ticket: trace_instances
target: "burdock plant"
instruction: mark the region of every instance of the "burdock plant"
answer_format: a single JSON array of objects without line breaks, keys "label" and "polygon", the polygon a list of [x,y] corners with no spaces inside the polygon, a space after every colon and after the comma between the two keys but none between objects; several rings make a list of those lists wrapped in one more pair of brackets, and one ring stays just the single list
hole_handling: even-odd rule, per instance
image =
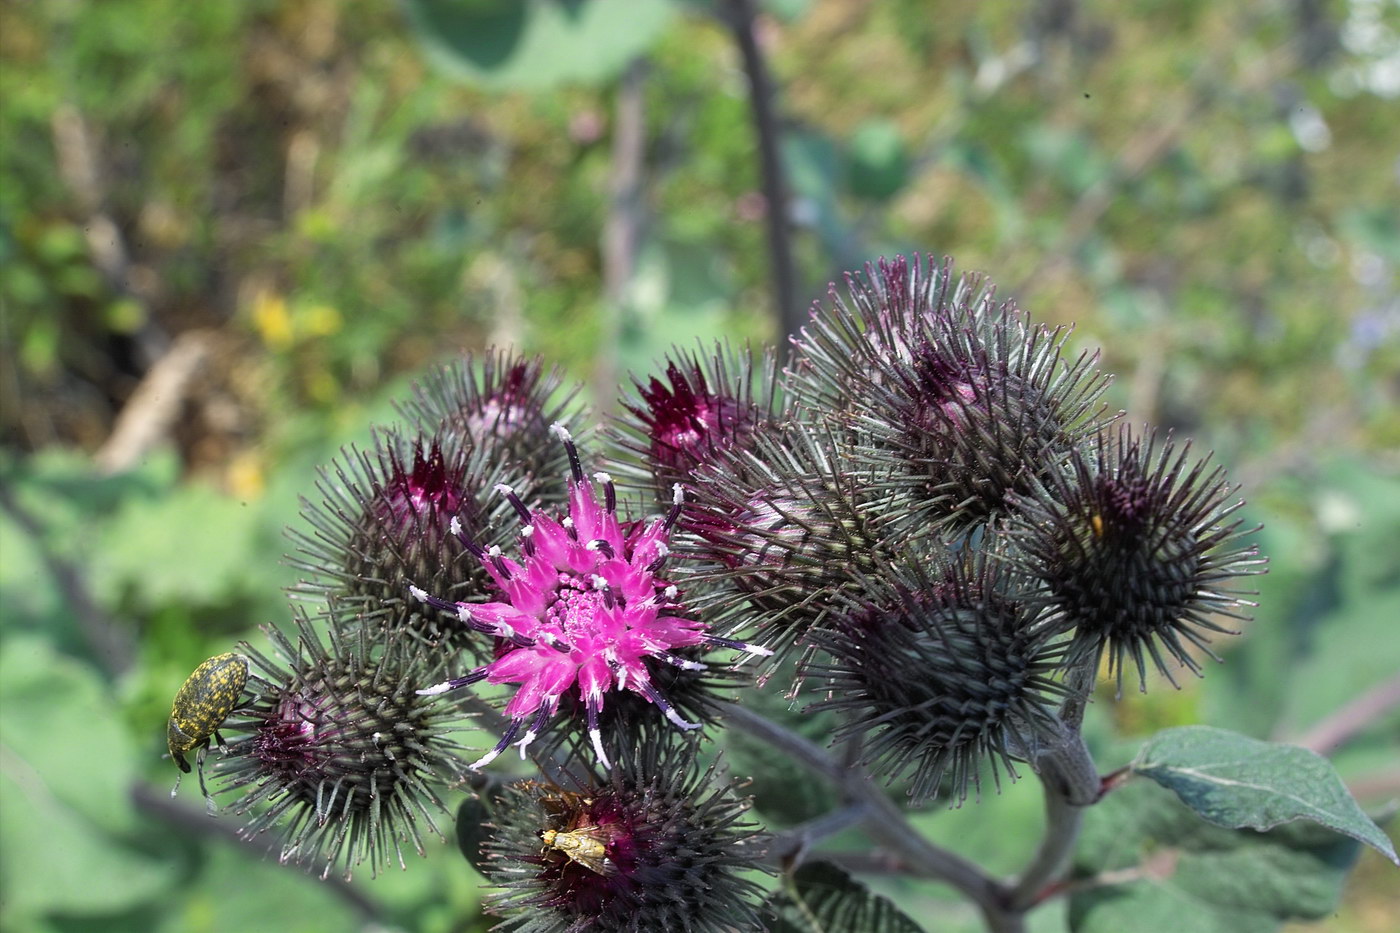
[{"label": "burdock plant", "polygon": [[[1117,425],[1100,401],[1107,379],[1091,354],[1070,353],[1067,331],[1042,327],[979,276],[957,275],[952,265],[899,257],[850,275],[796,338],[787,368],[725,348],[673,352],[656,376],[635,376],[615,418],[582,443],[582,416],[542,362],[496,352],[439,368],[400,407],[408,426],[379,430],[369,451],[350,450],[326,471],[293,536],[302,580],[291,633],[269,626],[270,651],[244,644],[226,657],[249,660],[246,682],[194,677],[173,712],[177,750],[207,762],[214,796],[254,835],[279,833],[283,858],[331,871],[369,862],[376,871],[425,846],[454,796],[461,851],[491,889],[483,905],[509,929],[528,931],[910,930],[916,923],[835,866],[942,881],[970,900],[997,933],[1021,931],[1035,905],[1069,895],[1072,923],[1100,931],[1082,918],[1166,871],[1114,863],[1115,875],[1073,882],[1068,866],[1084,815],[1125,778],[1101,775],[1081,732],[1099,674],[1176,685],[1248,618],[1252,594],[1241,581],[1264,571],[1223,470],[1176,441]],[[1233,829],[1311,817],[1394,855],[1319,759],[1221,731],[1184,728],[1151,739],[1131,769],[1174,789],[1200,816]],[[1006,881],[925,838],[907,812],[928,803],[963,806],[1031,775],[1044,785],[1045,838],[1019,874]],[[1136,825],[1144,850],[1184,844],[1192,816],[1173,810]],[[786,776],[749,801],[733,761]],[[805,688],[777,698],[757,694],[775,674]],[[758,741],[718,755],[732,728]],[[1221,830],[1229,846],[1258,844],[1259,834]],[[785,826],[797,803],[824,802],[821,809]],[[794,793],[795,782],[822,782],[828,793]],[[1177,881],[1190,899],[1200,871]]]}]

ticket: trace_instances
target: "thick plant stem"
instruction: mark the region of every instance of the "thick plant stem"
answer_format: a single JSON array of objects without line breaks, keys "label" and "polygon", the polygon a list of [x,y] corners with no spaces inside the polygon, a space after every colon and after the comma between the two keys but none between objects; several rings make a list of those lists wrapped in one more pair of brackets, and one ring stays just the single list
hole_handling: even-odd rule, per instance
[{"label": "thick plant stem", "polygon": [[[1053,737],[1041,739],[1028,755],[1042,783],[1046,810],[1046,831],[1037,852],[1010,891],[1008,906],[1023,913],[1038,903],[1044,890],[1063,870],[1071,854],[1081,828],[1083,809],[1099,800],[1103,785],[1095,764],[1077,728],[1061,721]],[[1076,714],[1076,725],[1083,708]]]},{"label": "thick plant stem", "polygon": [[1012,933],[1022,927],[1017,923],[1009,926],[993,924],[993,917],[1003,919],[1008,890],[975,864],[928,841],[910,825],[905,815],[861,769],[846,769],[820,746],[766,718],[735,704],[724,704],[723,713],[730,723],[782,750],[809,769],[829,779],[843,790],[849,802],[862,804],[867,811],[860,825],[878,842],[919,874],[944,881],[976,903],[988,919],[988,926],[1000,933]]},{"label": "thick plant stem", "polygon": [[1082,824],[1083,807],[1072,804],[1049,783],[1045,783],[1044,788],[1047,826],[1040,847],[1011,890],[1009,905],[1014,911],[1023,912],[1037,905],[1043,891],[1063,872],[1079,835]]}]

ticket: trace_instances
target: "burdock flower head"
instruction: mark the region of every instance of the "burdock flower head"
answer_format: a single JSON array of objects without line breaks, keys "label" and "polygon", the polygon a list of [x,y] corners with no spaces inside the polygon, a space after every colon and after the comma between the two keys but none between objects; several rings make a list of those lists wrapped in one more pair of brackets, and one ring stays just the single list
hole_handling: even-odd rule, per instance
[{"label": "burdock flower head", "polygon": [[722,931],[761,929],[756,901],[762,890],[745,874],[762,854],[763,838],[743,817],[748,806],[716,777],[714,765],[702,773],[695,765],[693,743],[647,743],[623,749],[617,766],[604,778],[592,773],[569,790],[528,780],[508,784],[494,809],[496,816],[482,849],[484,873],[502,890],[487,903],[491,913],[513,913],[503,926],[525,933],[577,933],[590,930],[643,933],[677,930]]},{"label": "burdock flower head", "polygon": [[971,788],[979,792],[984,769],[999,788],[1002,767],[1014,781],[1017,775],[1012,759],[1024,759],[1039,739],[1057,734],[1056,706],[1068,693],[1055,679],[1064,651],[1050,643],[1052,633],[1041,623],[1044,611],[1015,599],[1016,585],[1002,565],[980,555],[953,560],[941,575],[929,575],[911,560],[848,601],[841,623],[821,639],[831,656],[830,664],[813,666],[830,695],[816,707],[844,710],[847,721],[836,736],[863,735],[863,760],[891,778],[911,777],[910,794],[916,804],[940,793],[959,804]]},{"label": "burdock flower head", "polygon": [[1211,633],[1234,633],[1217,619],[1248,620],[1249,592],[1230,586],[1234,578],[1264,572],[1265,559],[1258,557],[1256,546],[1244,544],[1239,520],[1230,518],[1242,505],[1220,466],[1211,467],[1208,458],[1192,462],[1189,443],[1176,450],[1170,440],[1159,446],[1154,433],[1142,438],[1123,426],[1113,438],[1100,434],[1096,443],[1076,452],[1065,469],[1033,495],[1018,496],[1006,530],[1020,547],[1019,564],[1043,585],[1040,603],[1057,614],[1061,629],[1072,630],[1071,662],[1096,663],[1104,652],[1121,688],[1123,669],[1130,659],[1145,691],[1147,659],[1175,685],[1169,659],[1199,675],[1201,668],[1188,646],[1215,658],[1207,643]]},{"label": "burdock flower head", "polygon": [[254,695],[222,728],[232,741],[213,769],[224,786],[215,793],[242,792],[230,809],[252,817],[243,832],[250,837],[280,826],[285,839],[280,860],[324,864],[323,878],[339,863],[347,872],[366,859],[376,873],[394,860],[402,866],[405,845],[424,855],[422,829],[440,835],[433,813],[444,809],[436,790],[464,772],[448,711],[415,694],[415,672],[422,669],[421,645],[397,637],[372,641],[331,628],[329,651],[304,616],[296,617],[296,642],[278,630],[267,630],[282,661],[274,661],[245,644],[256,674],[247,683]]},{"label": "burdock flower head", "polygon": [[486,352],[479,359],[469,356],[435,370],[414,388],[413,398],[398,408],[419,432],[452,439],[457,445],[479,450],[491,468],[530,480],[536,495],[544,502],[562,501],[564,490],[551,485],[563,472],[562,452],[549,436],[548,426],[558,419],[577,391],[577,386],[563,392],[557,370],[546,371],[539,358],[521,358],[506,350]]},{"label": "burdock flower head", "polygon": [[498,487],[522,520],[519,560],[506,557],[499,547],[483,548],[466,536],[463,543],[486,569],[503,599],[485,603],[451,603],[412,585],[414,598],[452,614],[464,625],[497,639],[496,659],[463,675],[419,692],[432,695],[479,682],[520,684],[504,711],[511,723],[497,745],[472,767],[479,769],[518,738],[522,752],[545,729],[565,699],[582,700],[589,737],[599,763],[609,768],[598,719],[609,694],[629,691],[642,697],[681,730],[700,726],[685,719],[655,685],[655,664],[666,664],[685,670],[703,669],[706,665],[676,652],[699,646],[720,646],[763,655],[768,650],[708,634],[706,623],[686,612],[679,588],[662,574],[670,553],[668,542],[684,500],[678,485],[668,514],[651,522],[619,522],[615,485],[606,473],[587,479],[571,436],[560,424],[554,426],[570,461],[568,515],[558,520],[538,509],[531,510],[509,486]]},{"label": "burdock flower head", "polygon": [[887,533],[889,510],[870,475],[854,470],[846,445],[828,426],[795,424],[755,436],[747,447],[726,450],[695,476],[684,555],[709,569],[696,574],[719,585],[705,597],[728,629],[752,628],[757,640],[781,655],[790,647],[803,644],[839,602],[842,592],[861,586],[884,565],[899,545]]},{"label": "burdock flower head", "polygon": [[737,354],[720,345],[711,356],[701,358],[699,354],[680,354],[667,361],[665,383],[654,375],[647,384],[635,382],[639,398],[624,402],[626,414],[617,419],[623,445],[640,456],[657,490],[669,490],[676,482],[686,482],[697,467],[711,461],[719,450],[743,445],[774,417],[775,357],[771,352],[757,368],[748,354]]},{"label": "burdock flower head", "polygon": [[336,600],[340,608],[379,629],[398,629],[418,634],[428,641],[460,643],[453,628],[440,627],[434,614],[426,618],[403,593],[402,580],[411,578],[448,595],[460,588],[479,593],[488,580],[474,561],[464,561],[454,528],[480,538],[496,525],[478,500],[498,479],[475,449],[425,436],[412,440],[391,432],[378,432],[371,452],[351,449],[321,474],[319,505],[303,500],[303,515],[312,531],[289,531],[299,551],[288,561],[308,574],[291,592],[303,598]]},{"label": "burdock flower head", "polygon": [[849,304],[833,291],[834,313],[815,315],[798,340],[793,382],[802,402],[831,410],[837,421],[871,433],[861,452],[874,468],[891,467],[891,490],[906,497],[905,520],[914,527],[936,526],[953,535],[974,529],[1004,511],[1007,494],[1027,489],[1094,427],[1097,401],[1108,380],[1093,370],[1094,357],[1084,354],[1072,360],[1064,356],[1067,331],[1036,326],[1011,302],[996,302],[994,286],[981,277],[965,275],[953,281],[951,264],[924,269],[900,257],[866,269],[866,279],[848,278]]}]

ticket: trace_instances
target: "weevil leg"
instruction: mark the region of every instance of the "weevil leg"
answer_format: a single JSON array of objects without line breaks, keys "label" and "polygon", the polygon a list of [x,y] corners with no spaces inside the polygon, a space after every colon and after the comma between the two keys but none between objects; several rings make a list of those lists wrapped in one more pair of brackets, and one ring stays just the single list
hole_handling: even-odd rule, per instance
[{"label": "weevil leg", "polygon": [[205,800],[207,814],[212,817],[216,816],[216,807],[213,799],[207,788],[205,781],[204,767],[208,746],[207,742],[200,747],[196,757],[196,767],[200,788]]},{"label": "weevil leg", "polygon": [[219,731],[215,730],[213,733],[213,737],[221,752],[226,756],[230,754],[229,747]]}]

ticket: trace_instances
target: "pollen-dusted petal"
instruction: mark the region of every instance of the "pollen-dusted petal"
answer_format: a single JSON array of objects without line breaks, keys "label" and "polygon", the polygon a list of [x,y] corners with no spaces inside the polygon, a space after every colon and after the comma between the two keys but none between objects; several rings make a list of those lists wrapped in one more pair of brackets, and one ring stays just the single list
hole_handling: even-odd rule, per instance
[{"label": "pollen-dusted petal", "polygon": [[470,604],[469,608],[474,619],[503,631],[507,630],[526,636],[532,636],[538,627],[538,619],[534,616],[522,612],[510,603],[498,603]]},{"label": "pollen-dusted petal", "polygon": [[654,589],[654,576],[640,568],[634,567],[619,558],[602,562],[594,572],[601,578],[630,604],[650,595]]},{"label": "pollen-dusted petal", "polygon": [[647,629],[653,636],[673,647],[682,647],[700,644],[704,641],[704,622],[672,616],[657,616]]},{"label": "pollen-dusted petal", "polygon": [[[545,615],[549,604],[556,598],[559,585],[559,572],[552,563],[541,558],[527,562],[520,578],[522,588],[528,587],[532,594],[522,603],[516,603],[517,607],[541,617]],[[526,608],[526,602],[531,607]]]},{"label": "pollen-dusted petal", "polygon": [[482,560],[482,565],[497,586],[506,589],[510,580],[521,572],[521,565],[513,560],[503,556],[497,547],[494,552]]},{"label": "pollen-dusted petal", "polygon": [[611,688],[613,679],[612,674],[605,660],[601,654],[590,654],[579,664],[577,678],[580,689],[586,699],[592,697],[600,698]]},{"label": "pollen-dusted petal", "polygon": [[665,544],[669,533],[663,520],[656,520],[640,533],[635,533],[630,541],[630,559],[635,565],[646,566],[658,558],[669,554],[669,547]]},{"label": "pollen-dusted petal", "polygon": [[562,568],[567,566],[571,549],[576,545],[564,526],[552,517],[540,512],[534,512],[532,526],[535,530],[532,536],[538,560],[557,568]]},{"label": "pollen-dusted petal", "polygon": [[605,536],[606,528],[604,521],[605,511],[598,502],[591,483],[571,483],[569,499],[570,513],[580,540],[586,541]]},{"label": "pollen-dusted petal", "polygon": [[492,665],[488,678],[493,683],[520,682],[520,687],[505,708],[504,714],[513,719],[526,717],[552,698],[556,698],[573,683],[575,668],[558,652],[545,648],[514,650]]},{"label": "pollen-dusted petal", "polygon": [[553,596],[554,589],[549,578],[556,575],[549,572],[549,568],[541,568],[537,562],[530,562],[526,567],[515,573],[501,586],[513,607],[521,613],[534,617],[539,617],[544,613]]}]

